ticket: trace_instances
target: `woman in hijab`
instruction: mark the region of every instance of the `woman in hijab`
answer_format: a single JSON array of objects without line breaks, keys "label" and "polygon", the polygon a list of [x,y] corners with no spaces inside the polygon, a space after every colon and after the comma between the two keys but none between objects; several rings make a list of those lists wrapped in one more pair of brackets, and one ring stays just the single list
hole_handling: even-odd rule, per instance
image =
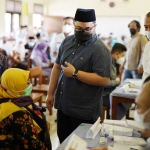
[{"label": "woman in hijab", "polygon": [[6,70],[3,74],[1,78],[0,93],[0,149],[11,150],[23,150],[27,149],[38,150],[51,150],[51,145],[50,143],[50,148],[47,148],[44,143],[44,135],[45,133],[44,128],[46,128],[46,122],[45,122],[41,125],[42,120],[42,116],[40,111],[38,112],[39,116],[37,114],[38,108],[35,112],[35,107],[32,100],[30,96],[29,96],[32,90],[32,84],[28,82],[29,75],[29,71],[25,71],[20,69],[15,68],[11,68]]},{"label": "woman in hijab", "polygon": [[53,65],[52,61],[51,63],[50,60],[49,61],[48,56],[46,52],[47,48],[48,48],[48,44],[45,42],[44,41],[37,43],[37,44],[34,48],[32,52],[30,57],[33,61],[33,65],[36,66],[42,66],[42,74],[43,76],[47,76],[49,80],[51,72]]}]

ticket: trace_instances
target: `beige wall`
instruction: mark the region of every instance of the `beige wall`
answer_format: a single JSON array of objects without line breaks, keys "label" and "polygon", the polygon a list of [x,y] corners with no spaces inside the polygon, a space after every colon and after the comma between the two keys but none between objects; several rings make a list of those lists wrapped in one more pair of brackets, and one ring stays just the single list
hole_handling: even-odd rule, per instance
[{"label": "beige wall", "polygon": [[[124,2],[123,0],[113,0],[115,3],[115,7],[114,8],[110,8],[109,6],[109,2],[112,1],[112,0],[106,0],[103,2],[100,1],[102,0],[22,0],[22,2],[28,2],[28,10],[31,15],[33,12],[33,7],[34,3],[43,4],[44,6],[44,15],[61,16],[74,16],[75,12],[77,8],[94,8],[97,16],[139,16],[141,21],[141,25],[143,26],[143,22],[145,14],[150,11],[150,0],[128,0],[128,2]],[[5,29],[5,22],[4,18],[5,12],[5,0],[0,0],[1,3],[0,8],[1,9],[0,14],[1,25],[0,26],[0,33],[4,31]],[[28,25],[28,16],[22,16],[21,19],[21,24],[24,25]]]},{"label": "beige wall", "polygon": [[[150,11],[150,0],[128,0],[128,2],[123,0],[107,0],[103,1],[99,0],[50,0],[49,2],[48,13],[49,15],[66,16],[74,16],[75,10],[76,12],[76,8],[94,8],[97,16],[136,16],[140,17],[141,25],[143,25],[143,22],[145,14]],[[116,2],[115,3],[115,7],[110,9],[109,4],[112,1]]]},{"label": "beige wall", "polygon": [[[33,14],[34,9],[33,11],[33,9],[34,3],[39,4],[43,4],[44,8],[44,15],[47,15],[48,13],[49,0],[22,0],[22,4],[24,2],[28,2],[28,12],[32,14]],[[0,0],[0,33],[4,32],[5,30],[5,10],[6,12],[5,7],[5,0]],[[21,25],[28,25],[29,21],[28,23],[28,16],[23,16],[22,14],[21,19]]]},{"label": "beige wall", "polygon": [[0,33],[1,33],[5,31],[5,0],[0,0]]},{"label": "beige wall", "polygon": [[[48,2],[50,1],[46,0],[22,0],[22,3],[25,2],[29,3],[28,4],[28,12],[29,14],[33,14],[34,12],[34,4],[42,4],[44,7],[44,15],[47,15],[48,11],[47,9],[48,9],[47,5],[48,7]],[[24,25],[28,25],[29,22],[28,21],[29,17],[28,19],[28,16],[23,16],[22,14],[21,20],[21,24]]]}]

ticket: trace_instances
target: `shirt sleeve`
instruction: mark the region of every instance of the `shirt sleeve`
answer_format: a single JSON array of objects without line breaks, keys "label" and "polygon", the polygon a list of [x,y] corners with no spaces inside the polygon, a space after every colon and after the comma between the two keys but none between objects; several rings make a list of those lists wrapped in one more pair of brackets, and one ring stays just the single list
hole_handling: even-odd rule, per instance
[{"label": "shirt sleeve", "polygon": [[[56,48],[56,44],[58,43],[56,42],[56,38],[51,42],[51,52],[53,53],[53,52],[57,52],[57,50],[56,50],[57,48]],[[56,36],[57,37],[57,36]]]},{"label": "shirt sleeve", "polygon": [[112,60],[110,52],[103,44],[101,47],[100,46],[98,50],[97,48],[93,54],[92,61],[92,72],[94,72],[103,77],[109,77],[110,79],[111,73]]},{"label": "shirt sleeve", "polygon": [[47,63],[43,63],[41,58],[40,57],[40,56],[35,55],[37,56],[33,58],[34,61],[36,66],[49,67],[49,64]]},{"label": "shirt sleeve", "polygon": [[120,83],[116,80],[110,80],[107,86],[113,87],[114,86],[118,85]]},{"label": "shirt sleeve", "polygon": [[21,147],[23,147],[20,149],[24,149],[41,150],[47,150],[47,149],[41,141],[38,135],[37,130],[33,123],[32,119],[29,113],[24,111],[19,111],[14,113],[9,116],[10,124],[16,135],[18,139],[19,143],[21,143]]},{"label": "shirt sleeve", "polygon": [[143,55],[145,47],[148,42],[148,39],[144,36],[142,34],[141,41],[141,54],[140,63],[139,63],[141,66],[143,59]]}]

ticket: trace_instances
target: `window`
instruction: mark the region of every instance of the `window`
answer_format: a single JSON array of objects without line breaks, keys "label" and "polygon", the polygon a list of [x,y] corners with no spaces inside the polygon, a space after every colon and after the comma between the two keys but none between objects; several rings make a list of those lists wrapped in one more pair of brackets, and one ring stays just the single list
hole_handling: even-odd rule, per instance
[{"label": "window", "polygon": [[43,15],[43,5],[38,4],[34,4],[34,12],[35,14],[39,14]]},{"label": "window", "polygon": [[38,4],[34,4],[34,8],[33,21],[33,27],[37,27],[37,28],[41,27],[42,20],[43,10],[43,5]]},{"label": "window", "polygon": [[19,28],[20,24],[20,17],[22,9],[22,5],[21,1],[6,0],[6,6],[5,21],[5,31],[7,34],[11,34],[13,31],[13,33]]},{"label": "window", "polygon": [[37,28],[41,27],[42,19],[42,15],[40,14],[33,14],[33,27],[37,27]]}]

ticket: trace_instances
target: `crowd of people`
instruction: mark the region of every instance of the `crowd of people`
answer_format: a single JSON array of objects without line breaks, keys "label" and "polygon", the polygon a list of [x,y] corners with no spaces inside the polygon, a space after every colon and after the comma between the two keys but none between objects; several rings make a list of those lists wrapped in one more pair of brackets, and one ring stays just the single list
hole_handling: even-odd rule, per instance
[{"label": "crowd of people", "polygon": [[[94,9],[77,9],[74,18],[70,17],[67,17],[63,19],[62,33],[54,34],[53,39],[45,38],[42,33],[36,33],[36,36],[31,36],[27,37],[26,26],[18,36],[14,46],[7,39],[5,34],[1,35],[0,50],[0,74],[1,78],[0,89],[0,149],[9,150],[22,150],[26,149],[47,150],[51,150],[51,145],[47,122],[44,113],[45,109],[37,106],[33,102],[30,96],[32,89],[32,85],[29,80],[29,76],[30,72],[27,69],[27,63],[30,58],[32,61],[32,67],[37,66],[42,66],[42,74],[47,77],[49,84],[48,93],[46,99],[46,106],[49,111],[54,106],[57,110],[57,132],[60,143],[61,143],[82,123],[89,123],[93,124],[97,119],[97,118],[102,116],[102,106],[106,106],[110,109],[109,97],[110,93],[123,81],[127,78],[142,79],[143,74],[143,84],[140,92],[135,101],[137,108],[135,111],[135,121],[139,122],[146,130],[141,133],[145,139],[150,137],[150,105],[149,101],[150,73],[149,44],[148,40],[150,39],[150,12],[146,15],[144,24],[146,32],[146,36],[139,33],[141,26],[139,22],[135,20],[131,21],[128,26],[131,36],[128,42],[124,45],[120,43],[114,43],[111,49],[108,49],[107,45],[105,45],[96,33],[96,17]],[[127,112],[130,106],[125,104],[120,104],[122,108],[122,113],[118,114],[118,119],[122,119]],[[125,61],[121,61],[123,57]],[[119,74],[122,75],[119,79]]]}]

